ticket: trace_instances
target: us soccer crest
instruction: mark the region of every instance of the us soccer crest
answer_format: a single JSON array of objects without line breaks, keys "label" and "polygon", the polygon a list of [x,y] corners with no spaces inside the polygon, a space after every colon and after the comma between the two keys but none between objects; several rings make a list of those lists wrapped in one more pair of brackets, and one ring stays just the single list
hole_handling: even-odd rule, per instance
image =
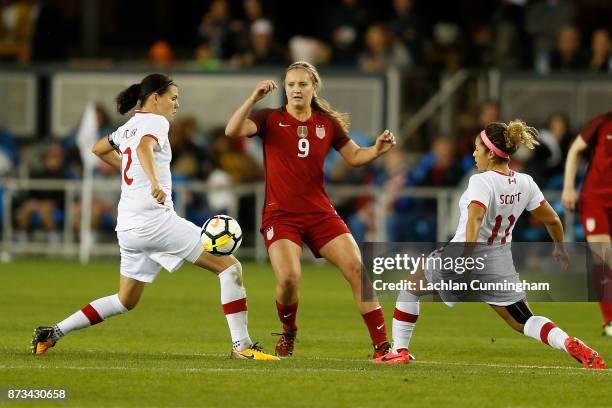
[{"label": "us soccer crest", "polygon": [[325,136],[325,129],[324,125],[316,125],[316,135],[319,139],[323,139]]},{"label": "us soccer crest", "polygon": [[594,231],[596,226],[596,222],[595,218],[590,217],[586,219],[586,228],[588,232],[592,232]]},{"label": "us soccer crest", "polygon": [[308,135],[308,130],[307,126],[302,125],[297,127],[297,135],[301,138],[306,138]]},{"label": "us soccer crest", "polygon": [[271,240],[274,236],[274,232],[273,227],[269,227],[266,231],[266,236],[267,240]]}]

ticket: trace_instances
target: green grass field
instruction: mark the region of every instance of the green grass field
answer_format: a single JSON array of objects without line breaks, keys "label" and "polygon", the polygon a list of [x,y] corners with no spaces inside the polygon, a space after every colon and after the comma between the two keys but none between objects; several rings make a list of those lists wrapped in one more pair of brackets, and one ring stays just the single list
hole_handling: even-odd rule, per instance
[{"label": "green grass field", "polygon": [[[513,332],[485,304],[467,303],[450,310],[441,304],[424,303],[410,349],[418,360],[407,366],[375,366],[367,362],[371,349],[365,326],[356,310],[347,284],[336,270],[326,266],[304,266],[298,321],[300,332],[295,358],[274,363],[227,359],[231,346],[225,319],[220,308],[218,280],[211,274],[189,265],[172,274],[164,272],[146,290],[138,308],[125,315],[114,317],[95,327],[70,334],[43,357],[29,355],[30,337],[34,326],[53,324],[96,298],[117,292],[118,261],[98,261],[84,268],[75,262],[40,259],[35,261],[19,260],[10,264],[0,264],[0,387],[66,389],[70,393],[67,402],[0,402],[8,406],[110,407],[161,406],[226,407],[399,407],[423,405],[496,407],[559,406],[610,406],[612,371],[587,372],[565,354]],[[245,280],[249,297],[250,336],[272,352],[276,339],[269,334],[279,330],[274,303],[274,279],[269,265],[244,264]],[[607,357],[612,356],[612,339],[600,337],[600,318],[597,305],[584,303],[531,304],[537,314],[548,316],[569,333],[580,337]],[[392,304],[384,303],[388,324],[392,313]]]}]

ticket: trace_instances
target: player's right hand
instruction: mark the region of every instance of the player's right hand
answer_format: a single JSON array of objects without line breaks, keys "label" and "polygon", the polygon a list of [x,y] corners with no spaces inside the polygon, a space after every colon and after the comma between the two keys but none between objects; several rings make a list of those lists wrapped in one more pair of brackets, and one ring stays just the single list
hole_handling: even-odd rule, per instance
[{"label": "player's right hand", "polygon": [[563,189],[561,198],[561,202],[563,206],[566,210],[573,211],[576,209],[577,197],[577,193],[575,189]]},{"label": "player's right hand", "polygon": [[152,184],[151,191],[151,195],[155,198],[158,203],[163,204],[165,203],[166,195],[166,194],[158,183],[154,183],[156,184]]},{"label": "player's right hand", "polygon": [[564,247],[556,245],[554,250],[552,254],[555,261],[559,264],[563,271],[567,270],[567,267],[568,269],[570,263],[569,256]]},{"label": "player's right hand", "polygon": [[278,88],[276,84],[273,80],[264,80],[257,84],[250,98],[255,102],[257,102],[265,97],[269,93]]}]

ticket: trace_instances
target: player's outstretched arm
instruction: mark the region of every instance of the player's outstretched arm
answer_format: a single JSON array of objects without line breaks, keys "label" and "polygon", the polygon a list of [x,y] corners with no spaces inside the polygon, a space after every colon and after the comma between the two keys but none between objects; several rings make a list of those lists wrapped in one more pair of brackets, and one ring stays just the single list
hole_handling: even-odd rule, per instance
[{"label": "player's outstretched arm", "polygon": [[580,157],[587,147],[586,141],[579,135],[572,144],[568,152],[565,165],[564,179],[564,183],[561,200],[563,207],[568,210],[573,211],[575,210],[577,201],[577,194],[575,186],[575,180]]},{"label": "player's outstretched arm", "polygon": [[386,129],[382,134],[377,137],[376,142],[373,146],[365,148],[358,145],[352,140],[345,144],[339,151],[344,160],[350,165],[356,167],[366,164],[372,161],[389,150],[397,144],[393,133]]},{"label": "player's outstretched arm", "polygon": [[564,232],[562,223],[559,216],[549,203],[547,201],[531,212],[538,220],[544,224],[550,236],[555,243],[555,249],[553,252],[553,256],[562,267],[565,270],[569,264],[569,258],[565,249],[564,242]]},{"label": "player's outstretched arm", "polygon": [[157,201],[157,202],[162,204],[165,202],[166,194],[161,187],[155,165],[154,150],[157,144],[157,141],[149,137],[142,137],[136,150],[137,151],[137,155],[141,165],[151,184],[151,194]]},{"label": "player's outstretched arm", "polygon": [[466,238],[465,247],[462,256],[465,257],[469,257],[473,252],[478,239],[479,232],[485,215],[486,211],[482,206],[472,203],[468,207],[468,218],[466,224]]},{"label": "player's outstretched arm", "polygon": [[258,83],[252,94],[246,100],[233,114],[227,124],[225,130],[226,137],[235,138],[253,136],[257,132],[257,128],[254,122],[248,118],[251,111],[258,101],[264,98],[269,93],[278,87],[273,80],[266,80]]},{"label": "player's outstretched arm", "polygon": [[92,148],[92,152],[102,160],[114,168],[119,171],[121,170],[121,157],[109,142],[107,137],[103,137],[95,143]]}]

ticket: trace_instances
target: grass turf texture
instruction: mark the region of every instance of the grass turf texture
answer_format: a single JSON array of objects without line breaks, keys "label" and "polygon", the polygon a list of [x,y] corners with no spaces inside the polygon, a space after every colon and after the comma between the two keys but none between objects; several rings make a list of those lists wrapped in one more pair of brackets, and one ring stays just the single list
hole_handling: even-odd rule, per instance
[{"label": "grass turf texture", "polygon": [[[565,354],[514,332],[484,304],[465,303],[451,310],[438,303],[423,303],[411,350],[418,360],[407,366],[377,366],[367,363],[371,348],[365,326],[355,308],[347,282],[330,266],[304,265],[298,324],[300,328],[295,358],[276,362],[260,362],[228,359],[231,346],[226,322],[220,308],[218,279],[210,273],[189,265],[172,274],[162,272],[154,284],[148,286],[137,309],[91,328],[71,333],[42,357],[29,354],[28,346],[34,326],[54,324],[96,298],[117,292],[118,261],[98,261],[86,267],[67,261],[46,260],[17,262],[0,265],[0,387],[68,389],[68,402],[0,402],[4,406],[130,406],[282,407],[344,406],[348,407],[434,405],[473,406],[608,406],[612,371],[598,372],[584,370]],[[272,352],[277,338],[269,334],[280,329],[274,305],[274,278],[269,265],[243,264],[249,303],[250,336]],[[612,359],[612,339],[601,337],[598,305],[585,303],[542,303],[530,305],[537,314],[548,316],[569,333],[580,337],[607,357]],[[389,331],[392,303],[384,302]]]}]

